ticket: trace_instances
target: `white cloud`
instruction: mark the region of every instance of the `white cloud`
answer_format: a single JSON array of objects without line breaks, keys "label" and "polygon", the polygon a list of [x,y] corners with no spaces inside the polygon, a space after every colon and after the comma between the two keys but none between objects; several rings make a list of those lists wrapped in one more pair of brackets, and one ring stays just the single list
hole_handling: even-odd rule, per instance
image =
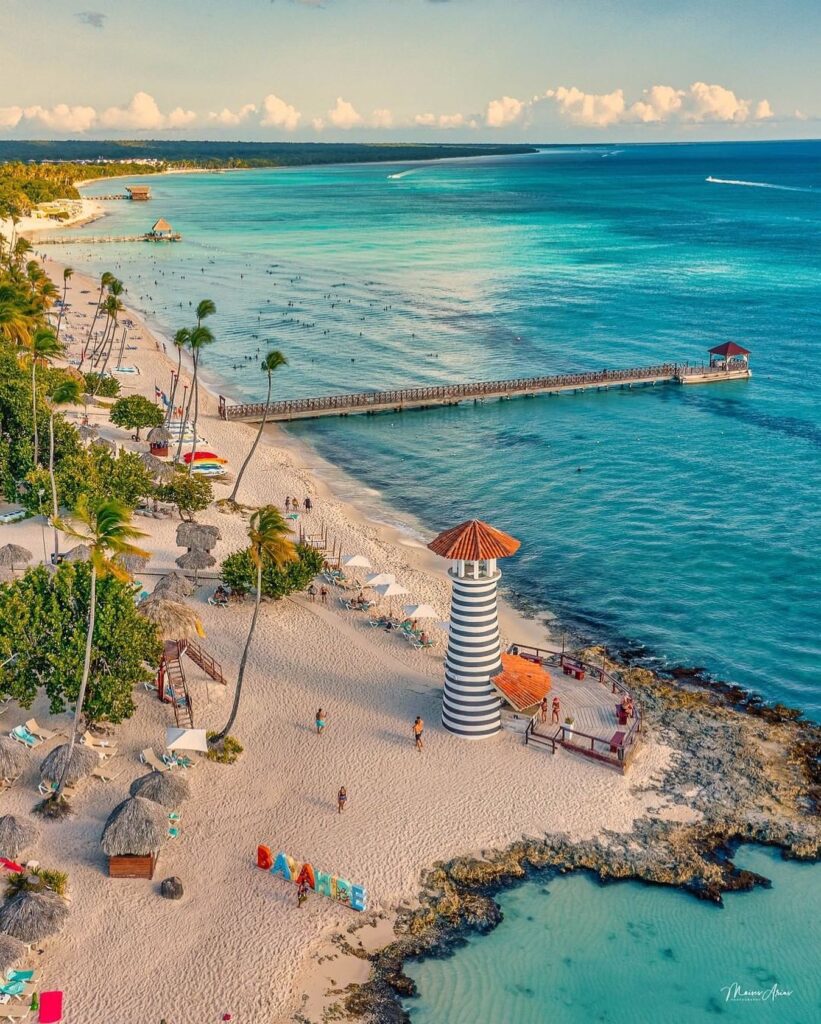
[{"label": "white cloud", "polygon": [[100,126],[117,130],[131,130],[142,131],[171,129],[184,127],[196,120],[197,115],[192,111],[177,107],[167,115],[162,114],[153,96],[145,92],[141,91],[136,93],[130,102],[126,107],[110,107],[103,111],[99,118]]},{"label": "white cloud", "polygon": [[313,129],[317,132],[322,132],[326,126],[323,118],[319,117],[314,117],[311,122]]},{"label": "white cloud", "polygon": [[737,98],[733,91],[720,85],[695,82],[690,88],[686,104],[685,119],[698,122],[708,121],[737,122],[746,121],[750,115],[750,101]]},{"label": "white cloud", "polygon": [[344,130],[348,130],[363,123],[363,119],[352,104],[341,97],[337,97],[335,106],[328,111],[328,120],[336,127]]},{"label": "white cloud", "polygon": [[753,116],[755,120],[763,120],[771,118],[774,116],[774,112],[768,100],[765,99],[758,102],[755,108]]},{"label": "white cloud", "polygon": [[248,103],[244,105],[237,110],[233,111],[226,107],[218,112],[210,112],[208,115],[208,120],[225,126],[235,126],[247,120],[249,116],[257,111],[256,105]]},{"label": "white cloud", "polygon": [[386,108],[378,108],[372,111],[370,121],[371,125],[376,128],[390,128],[393,124],[393,116],[391,111]]},{"label": "white cloud", "polygon": [[445,129],[461,127],[468,127],[473,128],[478,127],[475,119],[469,118],[460,113],[438,115],[431,113],[416,114],[414,120],[414,124],[421,127],[429,127],[441,129]]},{"label": "white cloud", "polygon": [[15,128],[23,117],[23,108],[16,106],[11,106],[7,107],[0,107],[0,128]]},{"label": "white cloud", "polygon": [[79,132],[85,132],[95,123],[97,116],[96,110],[89,106],[70,106],[66,104],[58,104],[50,109],[37,105],[25,108],[23,114],[26,119],[39,122],[42,126],[56,131]]},{"label": "white cloud", "polygon": [[278,127],[291,132],[296,129],[301,119],[301,114],[296,108],[274,94],[269,94],[264,99],[262,105],[262,117],[259,123],[264,127]]},{"label": "white cloud", "polygon": [[629,110],[631,117],[636,120],[646,123],[653,123],[667,120],[681,109],[685,92],[666,85],[655,85],[643,91],[643,99],[633,103]]},{"label": "white cloud", "polygon": [[622,120],[625,110],[624,90],[619,89],[607,94],[587,94],[575,87],[568,88],[561,86],[554,90],[548,90],[545,97],[554,99],[561,113],[575,123],[599,127],[605,127]]},{"label": "white cloud", "polygon": [[[796,108],[792,116],[797,120],[804,121],[808,120],[808,115],[803,111],[797,108]],[[2,110],[0,110],[0,124],[2,124]]]},{"label": "white cloud", "polygon": [[520,119],[525,109],[525,104],[520,100],[505,95],[502,98],[490,101],[487,108],[485,120],[487,126],[496,128],[503,127],[516,122]]}]

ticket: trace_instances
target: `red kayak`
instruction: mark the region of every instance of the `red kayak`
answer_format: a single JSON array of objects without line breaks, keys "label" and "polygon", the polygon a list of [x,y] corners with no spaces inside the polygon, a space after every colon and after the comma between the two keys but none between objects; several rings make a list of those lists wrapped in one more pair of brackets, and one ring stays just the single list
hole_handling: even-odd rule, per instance
[{"label": "red kayak", "polygon": [[222,461],[219,456],[212,452],[199,450],[194,453],[188,452],[183,456],[185,463],[190,463],[193,457],[195,461],[203,459],[215,460]]}]

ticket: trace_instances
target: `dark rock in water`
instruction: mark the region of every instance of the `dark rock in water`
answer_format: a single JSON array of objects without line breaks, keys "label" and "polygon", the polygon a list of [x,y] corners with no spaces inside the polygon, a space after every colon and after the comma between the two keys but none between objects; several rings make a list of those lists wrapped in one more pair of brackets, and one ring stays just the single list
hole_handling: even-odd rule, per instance
[{"label": "dark rock in water", "polygon": [[182,898],[184,894],[183,883],[178,877],[174,876],[165,879],[162,881],[160,890],[162,898],[176,900]]}]

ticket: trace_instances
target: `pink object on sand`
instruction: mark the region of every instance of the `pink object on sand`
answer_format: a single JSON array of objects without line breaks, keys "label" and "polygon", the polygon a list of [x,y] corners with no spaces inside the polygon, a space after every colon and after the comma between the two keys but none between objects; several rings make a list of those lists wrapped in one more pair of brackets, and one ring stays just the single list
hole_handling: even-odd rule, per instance
[{"label": "pink object on sand", "polygon": [[40,998],[39,1020],[40,1024],[54,1024],[62,1020],[63,991],[46,991],[41,993]]},{"label": "pink object on sand", "polygon": [[17,873],[21,873],[25,871],[24,866],[20,865],[15,862],[4,857],[0,857],[0,863],[8,870]]}]

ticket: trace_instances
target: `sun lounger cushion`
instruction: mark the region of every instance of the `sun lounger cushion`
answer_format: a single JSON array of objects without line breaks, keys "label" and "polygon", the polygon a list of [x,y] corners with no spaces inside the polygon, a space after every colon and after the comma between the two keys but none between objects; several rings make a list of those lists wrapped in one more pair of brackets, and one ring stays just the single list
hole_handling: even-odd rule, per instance
[{"label": "sun lounger cushion", "polygon": [[40,1003],[39,1018],[40,1024],[55,1024],[62,1020],[63,991],[46,991],[41,993],[40,998]]}]

